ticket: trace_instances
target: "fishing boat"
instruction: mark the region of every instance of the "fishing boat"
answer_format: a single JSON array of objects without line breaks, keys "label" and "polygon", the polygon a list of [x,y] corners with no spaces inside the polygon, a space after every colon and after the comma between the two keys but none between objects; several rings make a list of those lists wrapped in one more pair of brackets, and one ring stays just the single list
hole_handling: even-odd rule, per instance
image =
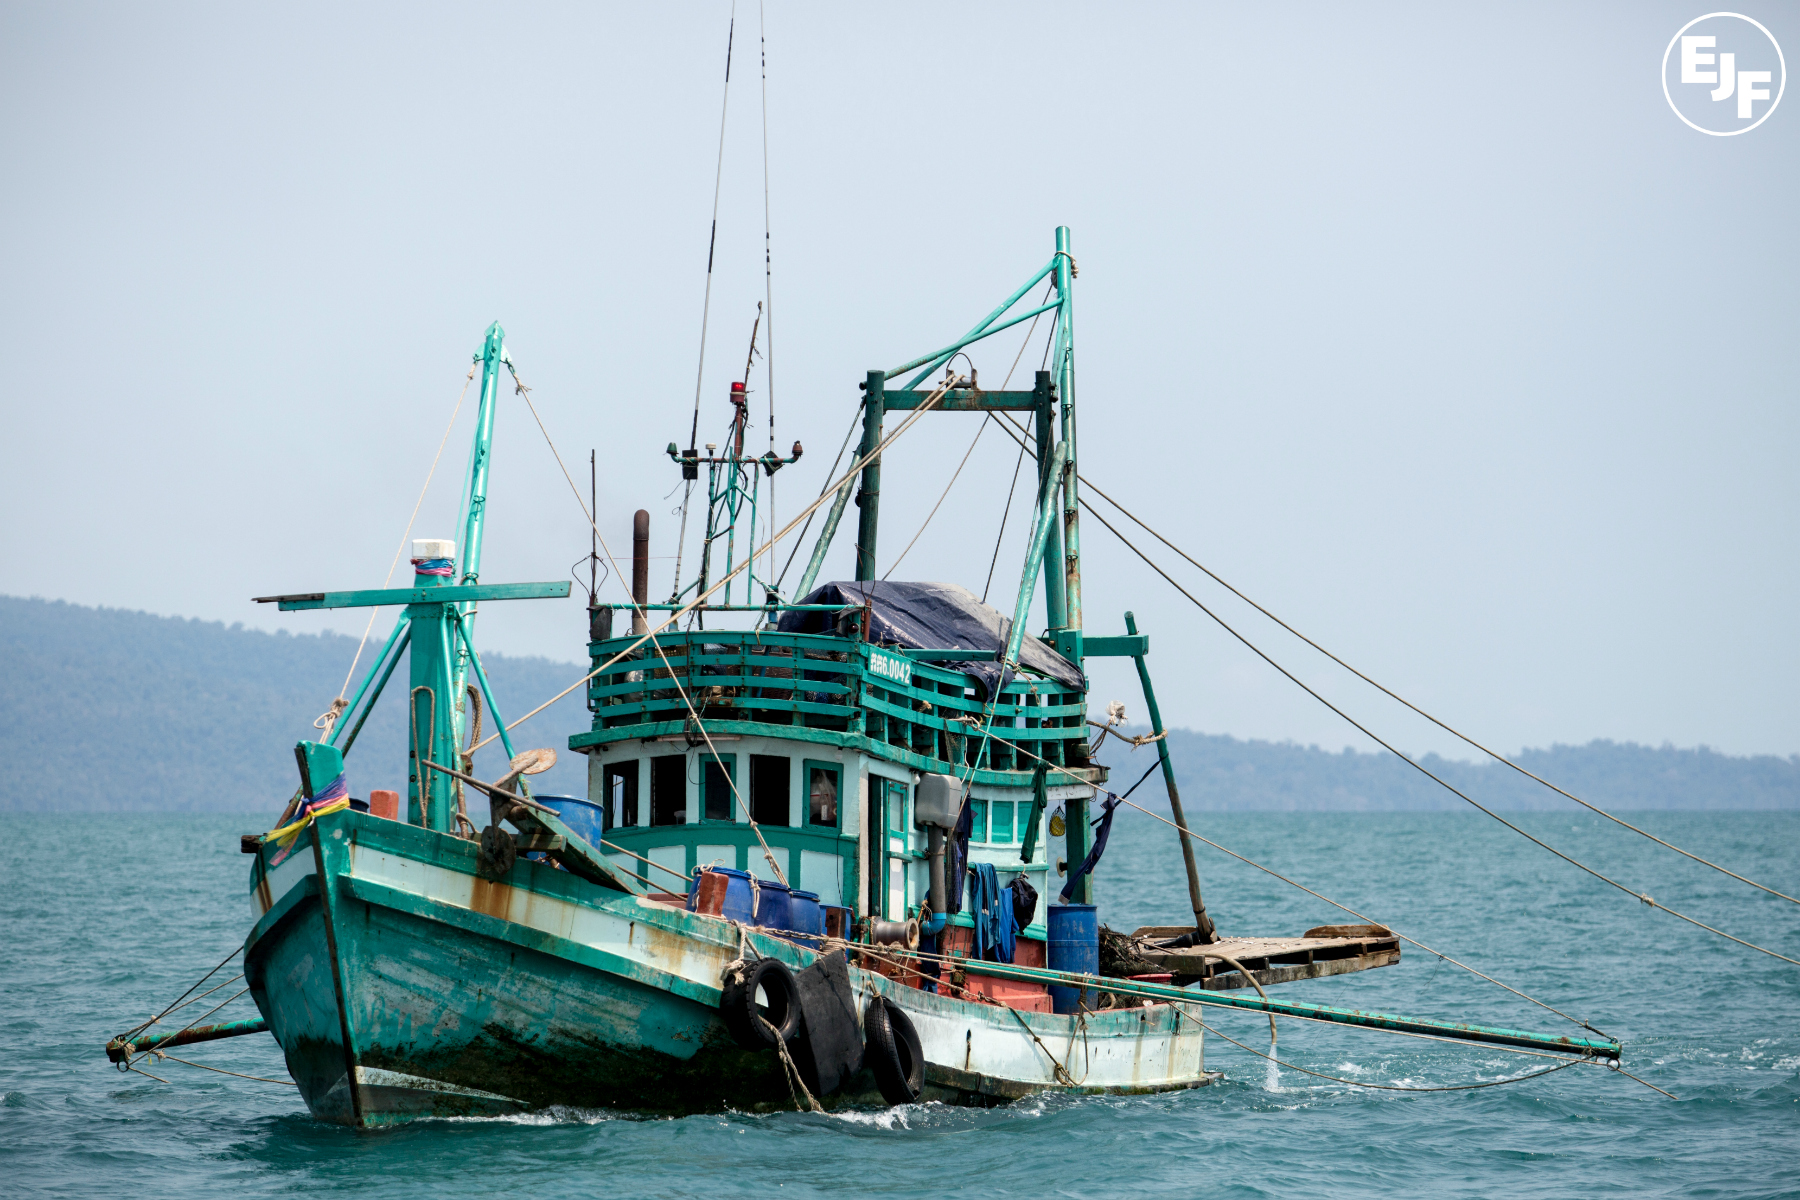
[{"label": "fishing boat", "polygon": [[[733,382],[724,442],[667,451],[690,493],[704,484],[705,525],[696,580],[650,600],[648,515],[636,514],[629,596],[604,602],[590,586],[585,692],[592,723],[560,749],[587,758],[585,796],[535,795],[531,781],[557,753],[515,747],[472,636],[480,604],[569,596],[571,583],[487,583],[481,569],[489,465],[508,353],[497,322],[475,357],[482,379],[459,540],[416,540],[412,586],[261,597],[286,612],[398,605],[403,613],[353,698],[334,705],[320,737],[294,746],[300,786],[271,831],[242,839],[251,860],[242,972],[261,1019],[125,1035],[108,1046],[116,1062],[190,1042],[267,1031],[315,1118],[365,1128],[434,1116],[497,1114],[556,1105],[669,1113],[942,1101],[987,1106],[1038,1093],[1125,1094],[1207,1085],[1205,1004],[1615,1060],[1618,1043],[1278,1001],[1270,986],[1397,964],[1401,939],[1373,923],[1227,937],[1209,916],[1149,669],[1150,640],[1128,612],[1114,632],[1087,630],[1081,602],[1071,233],[1059,227],[1049,260],[969,332],[894,369],[869,371],[855,397],[862,435],[852,460],[786,528],[756,544],[763,481],[801,457],[746,450],[747,382]],[[876,578],[883,449],[934,412],[981,412],[1007,424],[1037,464],[1026,551],[1009,615],[953,584]],[[1174,820],[1191,910],[1125,936],[1098,928],[1095,912],[1115,798],[1095,748],[1123,719],[1091,720],[1087,661],[1101,656],[1132,659]],[[984,337],[1040,318],[1050,323],[1048,364],[1025,390],[987,390],[950,368]],[[404,794],[357,775],[352,748],[405,659],[409,775]],[[824,513],[799,584],[782,593],[771,548]],[[856,507],[855,579],[819,582],[827,552],[852,501]],[[484,712],[510,764],[497,780],[473,774]],[[1040,591],[1047,627],[1027,628]]]}]

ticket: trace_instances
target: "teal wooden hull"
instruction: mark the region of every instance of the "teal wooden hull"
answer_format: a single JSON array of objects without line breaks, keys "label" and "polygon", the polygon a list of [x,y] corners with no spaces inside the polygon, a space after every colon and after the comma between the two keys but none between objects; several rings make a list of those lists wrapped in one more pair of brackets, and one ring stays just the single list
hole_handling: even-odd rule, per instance
[{"label": "teal wooden hull", "polygon": [[[794,1102],[776,1056],[739,1049],[717,1017],[721,973],[751,940],[755,952],[804,967],[815,955],[786,941],[616,891],[522,858],[504,881],[482,879],[472,842],[414,826],[343,810],[319,818],[278,862],[278,848],[263,846],[251,875],[255,923],[246,942],[246,979],[311,1112],[319,1119],[368,1128],[424,1117],[488,1115],[557,1105],[664,1113],[785,1108]],[[1095,1093],[1167,1090],[1206,1083],[1200,1032],[1166,1005],[1153,1012],[1090,1014],[1083,1022],[939,997],[852,968],[858,993],[885,992],[908,1009],[927,1043],[927,1099],[988,1105],[1039,1091]],[[859,1076],[827,1104],[879,1103],[870,1078]],[[1081,1067],[1075,1087],[1066,1084],[1048,1057]]]},{"label": "teal wooden hull", "polygon": [[[605,965],[563,940],[495,915],[434,901],[428,891],[399,890],[348,871],[353,855],[376,845],[387,860],[449,867],[497,900],[505,893],[530,900],[541,892],[565,903],[583,891],[593,909],[647,907],[635,898],[605,891],[547,867],[521,861],[507,884],[489,885],[475,874],[475,848],[457,838],[345,812],[326,817],[295,846],[289,858],[311,866],[259,920],[247,943],[246,978],[310,1110],[320,1119],[368,1127],[425,1116],[488,1114],[557,1105],[671,1112],[787,1104],[789,1095],[775,1059],[736,1048],[716,1016],[717,990],[675,987],[633,961]],[[736,955],[732,946],[712,946],[721,963]]]}]

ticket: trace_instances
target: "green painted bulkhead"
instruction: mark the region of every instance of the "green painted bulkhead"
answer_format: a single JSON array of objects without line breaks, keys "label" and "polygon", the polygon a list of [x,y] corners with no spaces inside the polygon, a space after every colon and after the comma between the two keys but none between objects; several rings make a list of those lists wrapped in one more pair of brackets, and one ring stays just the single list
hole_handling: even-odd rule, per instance
[{"label": "green painted bulkhead", "polygon": [[[916,913],[928,890],[927,833],[913,821],[912,795],[921,775],[938,773],[969,781],[976,826],[971,837],[970,862],[992,862],[1003,875],[1026,873],[1046,899],[1064,854],[1061,840],[1048,836],[1048,817],[1062,802],[1089,798],[1106,769],[1087,760],[1084,693],[1024,671],[991,698],[979,678],[938,664],[959,652],[878,647],[851,635],[695,630],[664,632],[634,652],[632,637],[590,643],[592,730],[569,738],[570,748],[589,755],[589,799],[604,808],[612,860],[659,891],[686,891],[686,876],[711,863],[773,879],[756,834],[767,842],[790,886],[820,894],[822,902],[893,920]],[[1029,860],[1021,856],[1039,760],[1050,763],[1046,806]],[[1026,936],[1044,937],[1042,905]],[[701,718],[710,746],[690,718],[689,701]],[[985,738],[966,718],[988,722]],[[632,654],[604,670],[597,670],[626,650]]]}]

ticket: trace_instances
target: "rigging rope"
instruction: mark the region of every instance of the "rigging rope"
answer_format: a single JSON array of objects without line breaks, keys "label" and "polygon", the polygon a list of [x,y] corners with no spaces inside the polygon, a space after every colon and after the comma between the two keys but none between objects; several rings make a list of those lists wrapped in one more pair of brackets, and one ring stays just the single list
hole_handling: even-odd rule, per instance
[{"label": "rigging rope", "polygon": [[[1235,859],[1365,922],[1386,928],[1396,937],[1414,946],[1581,1027],[1603,1036],[1609,1036],[1592,1025],[1522,991],[1498,980],[1426,944],[1394,930],[1390,923],[1377,921],[1276,871],[1196,833],[1187,827],[1127,799],[1122,802]],[[1015,744],[1015,752],[1044,764],[1048,769],[1067,776],[1073,781],[1084,784],[1088,782],[1061,765],[1052,763],[1020,745]]]},{"label": "rigging rope", "polygon": [[[673,614],[659,626],[649,630],[630,647],[610,661],[615,662],[648,639],[655,650],[690,716],[724,775],[732,793],[763,850],[764,857],[782,885],[787,885],[787,874],[776,861],[731,771],[725,769],[722,758],[685,688],[681,684],[656,635],[686,612],[697,610],[711,593],[723,587],[738,573],[745,570],[754,562],[755,550],[754,544],[744,560],[682,610]],[[624,577],[594,519],[567,469],[529,395],[529,391],[521,383],[516,390],[524,399],[572,491],[607,559],[613,573],[623,585]],[[884,448],[908,429],[925,413],[934,408],[948,390],[947,383],[928,396],[925,402],[861,461],[865,462],[878,456]],[[603,667],[592,672],[581,681],[505,729],[510,730],[604,669]],[[515,367],[508,361],[508,367],[517,385],[518,379]],[[815,509],[824,501],[822,496],[810,507]],[[784,534],[800,521],[798,517],[783,532]],[[860,461],[852,470],[851,474],[862,466]],[[471,748],[470,753],[479,748],[484,742]],[[489,740],[500,735],[497,731]]]},{"label": "rigging rope", "polygon": [[[474,377],[479,363],[470,368],[425,480],[382,585],[383,589],[387,588],[399,561],[406,549],[410,534],[430,485],[450,433],[454,427],[467,391]],[[325,737],[329,738],[333,726],[348,704],[344,697],[371,632],[375,618],[379,610],[379,606],[371,607],[368,622],[337,698],[329,711],[314,722],[315,728],[323,729]]]},{"label": "rigging rope", "polygon": [[[831,488],[831,480],[835,477],[838,466],[849,442],[856,432],[866,400],[866,396],[859,400],[849,428],[831,467],[826,476],[827,482],[819,494],[819,499],[823,499]],[[808,512],[805,525],[796,539],[789,557],[776,581],[776,587],[778,592],[799,550],[812,523],[812,511]]]},{"label": "rigging rope", "polygon": [[[766,45],[766,16],[764,3],[759,0],[759,53],[761,73],[761,105],[763,148],[763,185],[765,205],[765,300],[768,317],[767,350],[765,361],[768,383],[769,422],[768,426],[769,454],[774,455],[775,393],[773,365],[772,249],[769,180]],[[775,477],[772,472],[767,476],[770,495],[768,518],[771,534],[774,528],[775,514]],[[773,574],[773,550],[771,541],[767,573]]]},{"label": "rigging rope", "polygon": [[1227,590],[1283,629],[1358,678],[1482,753],[1587,809],[1684,856],[1758,889],[1793,903],[1800,904],[1800,899],[1759,883],[1669,842],[1567,791],[1461,732],[1346,662],[1265,608],[1188,554],[1084,477],[1082,482],[1125,516]]},{"label": "rigging rope", "polygon": [[976,435],[938,500],[911,540],[882,576],[884,582],[901,563],[926,530],[957,480],[988,426],[988,422],[984,420],[979,427]]},{"label": "rigging rope", "polygon": [[[715,171],[715,191],[709,233],[708,255],[696,379],[696,390],[689,444],[690,452],[697,444],[697,434],[704,377],[704,365],[710,309],[710,298],[716,247],[717,220],[721,190],[723,158],[729,103],[730,72],[735,33],[735,14],[736,0],[733,1],[728,29],[728,40],[721,110],[721,123]],[[679,594],[682,554],[694,480],[686,480],[681,510],[681,523],[678,538],[674,580],[672,584],[672,597]]]},{"label": "rigging rope", "polygon": [[1227,623],[1159,566],[1083,499],[1082,506],[1147,565],[1230,635],[1289,680],[1351,726],[1411,767],[1486,815],[1559,858],[1648,906],[1659,909],[1697,927],[1751,949],[1797,966],[1800,961],[1718,929],[1657,901],[1648,894],[1621,883],[1554,847],[1475,800],[1377,735],[1302,681]]},{"label": "rigging rope", "polygon": [[1279,664],[1208,608],[1151,560],[1103,517],[1090,507],[1088,511],[1141,559],[1237,640],[1316,700],[1384,749],[1475,808],[1545,850],[1601,881],[1637,899],[1645,905],[1665,911],[1690,924],[1749,948],[1797,966],[1800,961],[1720,930],[1659,902],[1649,895],[1622,883],[1554,847],[1488,808],[1375,734]]},{"label": "rigging rope", "polygon": [[[629,656],[657,633],[677,623],[680,619],[704,605],[705,601],[746,568],[750,560],[746,559],[697,596],[601,665],[596,667],[563,690],[505,727],[508,733]],[[828,495],[852,480],[861,469],[877,458],[926,413],[934,409],[945,393],[940,389],[932,393],[869,453],[854,460],[846,473],[832,482],[818,498],[772,537],[771,541],[777,541],[791,533],[823,505]],[[499,736],[496,732],[471,749],[478,750]]]}]

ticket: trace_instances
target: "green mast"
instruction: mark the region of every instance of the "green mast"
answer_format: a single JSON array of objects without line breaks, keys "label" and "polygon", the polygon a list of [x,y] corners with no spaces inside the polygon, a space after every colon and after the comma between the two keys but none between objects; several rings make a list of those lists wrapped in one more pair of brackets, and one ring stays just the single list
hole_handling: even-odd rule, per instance
[{"label": "green mast", "polygon": [[[461,547],[447,540],[415,540],[416,558],[454,560],[461,549],[461,567],[448,574],[415,572],[411,587],[262,597],[285,611],[404,604],[394,632],[327,741],[333,743],[340,728],[359,729],[404,652],[409,658],[408,820],[445,833],[457,828],[457,783],[443,768],[467,772],[461,748],[467,728],[465,705],[471,670],[485,695],[486,682],[470,638],[477,602],[485,600],[567,597],[569,582],[482,585],[479,579],[500,368],[510,366],[503,327],[494,322],[474,360],[482,364],[483,377],[463,510]],[[501,742],[511,749],[502,724]]]}]

